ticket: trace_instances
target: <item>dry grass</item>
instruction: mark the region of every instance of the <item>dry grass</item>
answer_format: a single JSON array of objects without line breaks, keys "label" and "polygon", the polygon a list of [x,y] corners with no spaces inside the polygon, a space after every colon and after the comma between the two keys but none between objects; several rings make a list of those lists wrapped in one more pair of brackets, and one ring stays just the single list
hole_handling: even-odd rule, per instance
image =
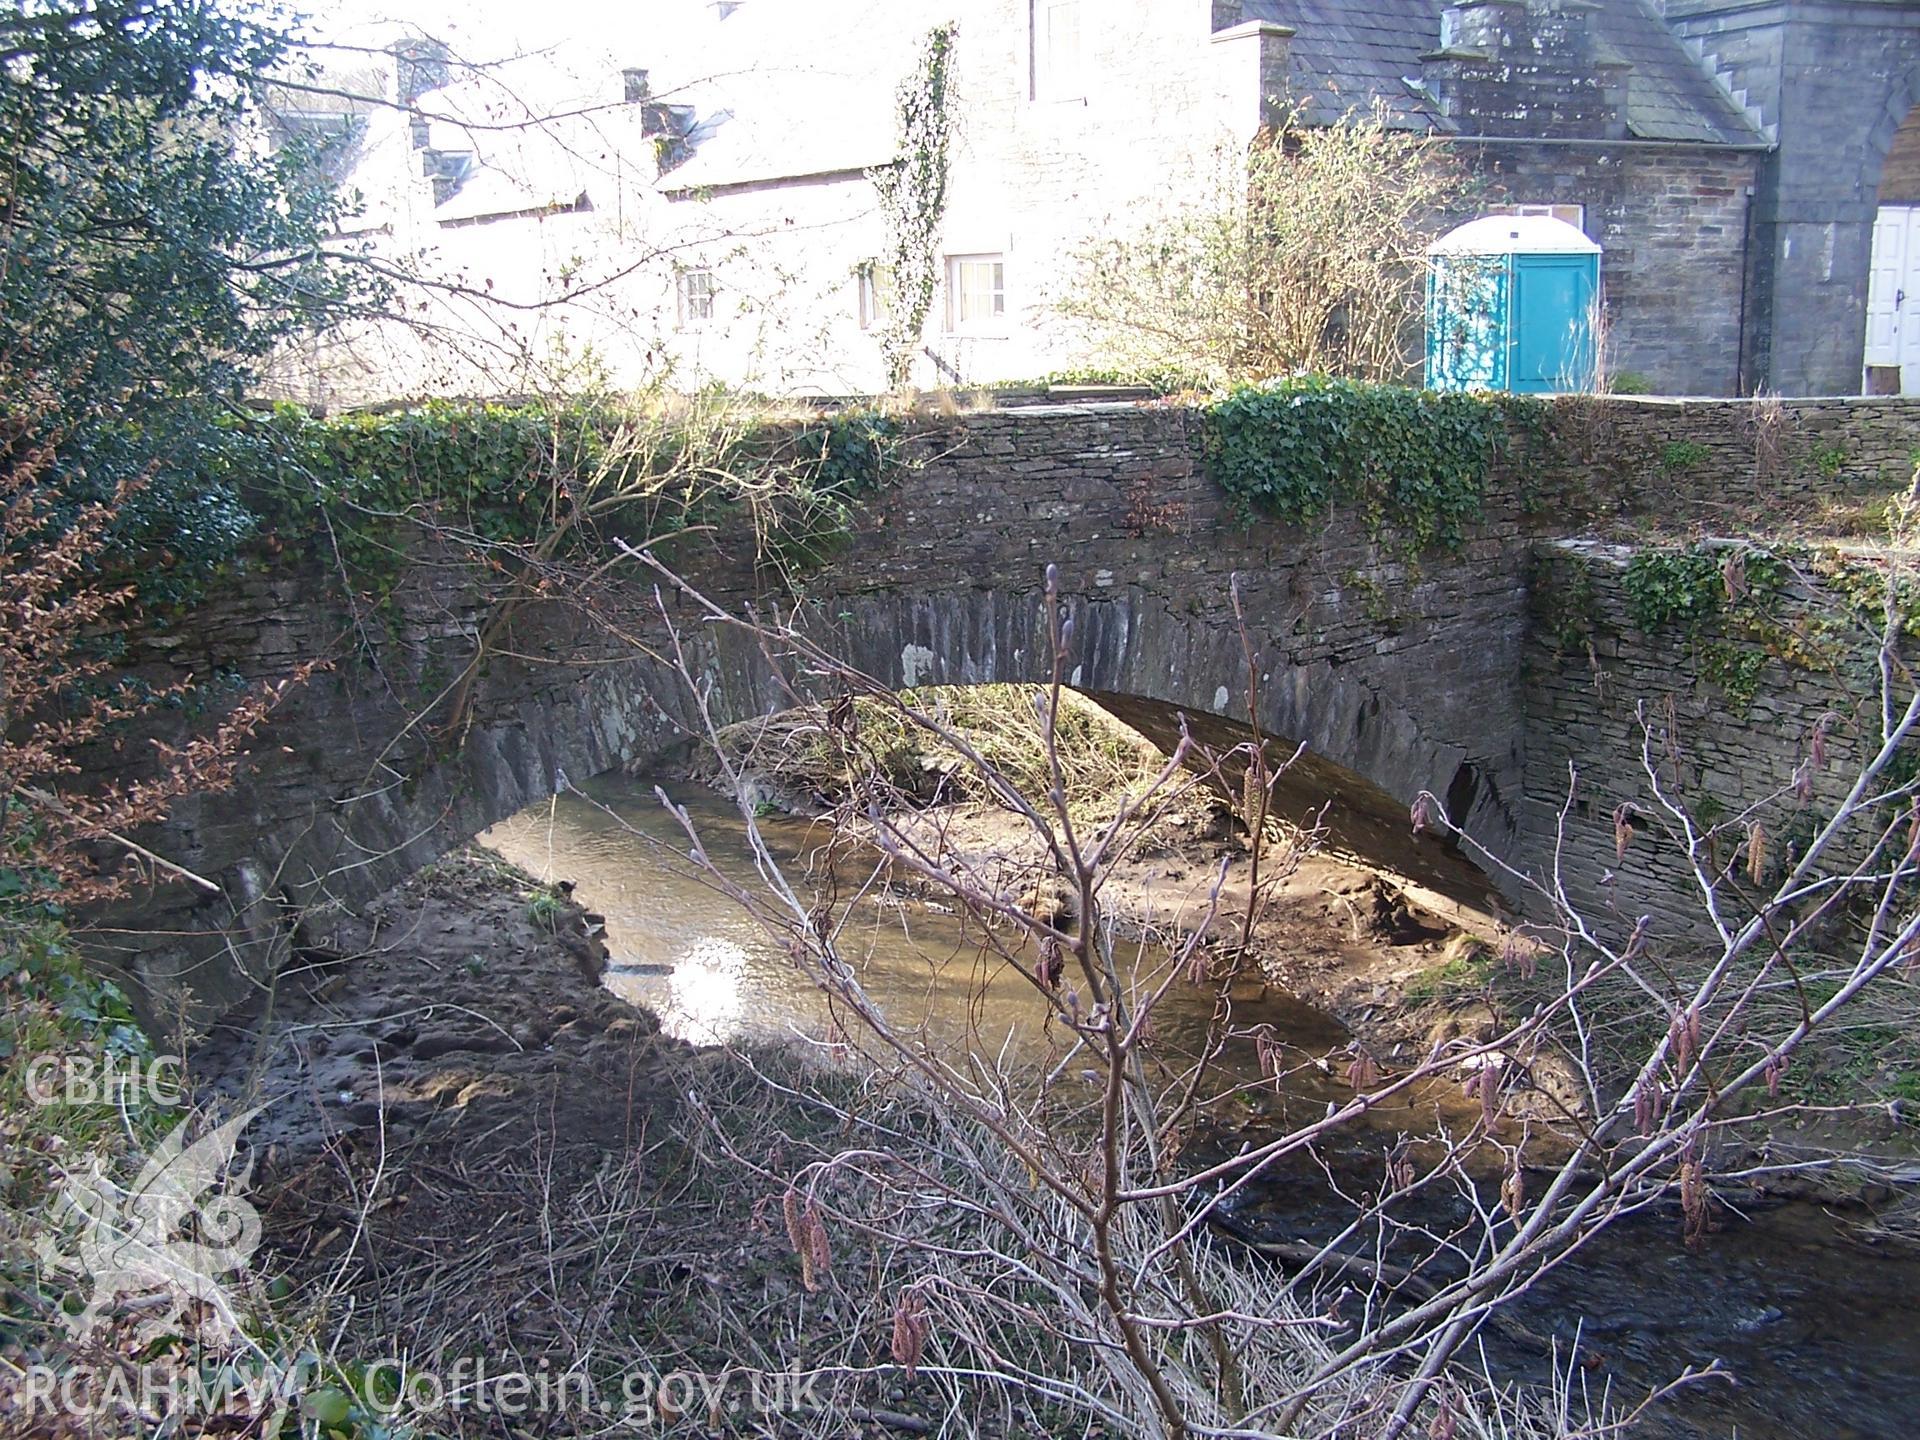
[{"label": "dry grass", "polygon": [[[866,698],[854,700],[854,732],[864,763],[858,771],[849,768],[840,737],[827,730],[818,711],[794,710],[724,728],[719,737],[730,762],[818,804],[840,804],[877,777],[894,797],[930,804],[991,799],[983,769],[904,716],[908,708],[962,734],[993,770],[1043,813],[1054,779],[1046,758],[1040,711],[1050,692],[1037,685],[983,685],[968,687],[931,687],[900,692],[897,704]],[[1082,695],[1063,690],[1054,729],[1067,802],[1077,817],[1111,816],[1123,796],[1144,792],[1167,759],[1152,743]],[[698,762],[702,778],[714,774],[718,762],[705,753]]]},{"label": "dry grass", "polygon": [[[630,1375],[812,1374],[809,1406],[729,1432],[831,1438],[886,1433],[959,1437],[1156,1435],[1156,1420],[1130,1371],[1101,1342],[1092,1292],[1077,1300],[1009,1258],[1004,1214],[1009,1195],[1025,1195],[1014,1221],[1056,1256],[1085,1253],[1082,1216],[1021,1181],[1019,1162],[986,1133],[943,1116],[910,1086],[783,1052],[736,1055],[666,1053],[660,1089],[683,1097],[680,1109],[627,1151],[607,1154],[571,1189],[555,1179],[569,1170],[564,1118],[531,1153],[472,1172],[461,1207],[471,1234],[430,1248],[381,1239],[314,1328],[340,1324],[353,1353],[406,1355],[422,1371],[443,1372],[462,1356],[494,1354],[529,1372],[573,1373],[598,1396],[617,1393]],[[1266,1263],[1203,1243],[1195,1253],[1213,1295],[1264,1321],[1237,1338],[1258,1395],[1284,1398],[1340,1343],[1343,1325],[1321,1321],[1323,1296],[1292,1292]],[[1525,1440],[1586,1434],[1597,1419],[1578,1392],[1518,1394],[1463,1373],[1441,1398],[1459,1436]],[[1366,1440],[1379,1434],[1403,1383],[1383,1367],[1330,1385],[1290,1435]],[[415,1417],[443,1434],[491,1434],[485,1415],[453,1411]],[[819,1219],[817,1247],[801,1260],[782,1202]],[[1217,1398],[1196,1389],[1185,1396],[1195,1425],[1221,1424]],[[1182,1374],[1187,1336],[1172,1330],[1159,1339],[1169,1373]],[[1144,1253],[1164,1237],[1145,1221],[1127,1242]],[[704,1415],[661,1426],[665,1433],[705,1433]]]}]

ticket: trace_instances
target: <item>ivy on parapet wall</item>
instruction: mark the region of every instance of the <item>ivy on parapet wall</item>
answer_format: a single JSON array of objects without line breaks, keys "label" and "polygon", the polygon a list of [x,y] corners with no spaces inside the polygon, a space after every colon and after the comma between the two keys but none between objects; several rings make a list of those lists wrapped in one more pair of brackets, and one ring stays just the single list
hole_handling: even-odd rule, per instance
[{"label": "ivy on parapet wall", "polygon": [[482,541],[511,542],[532,539],[568,500],[564,482],[573,474],[586,474],[599,460],[599,431],[589,412],[430,403],[416,409],[321,418],[284,406],[241,425],[251,444],[247,473],[235,477],[267,526],[282,538],[326,534],[351,570],[368,574],[392,568],[396,528],[417,520],[456,526]]},{"label": "ivy on parapet wall", "polygon": [[[1886,566],[1833,547],[1816,548],[1794,542],[1763,546],[1742,541],[1716,540],[1687,545],[1643,545],[1629,557],[1620,578],[1625,623],[1647,636],[1672,636],[1690,648],[1695,672],[1742,708],[1756,699],[1767,660],[1777,660],[1790,669],[1830,675],[1841,694],[1872,683],[1885,632],[1889,571]],[[1609,629],[1597,600],[1594,562],[1583,556],[1537,554],[1530,584],[1535,632],[1558,655],[1591,654],[1600,633]],[[1920,580],[1901,576],[1895,605],[1900,647],[1920,638]]]},{"label": "ivy on parapet wall", "polygon": [[849,410],[806,423],[763,421],[730,413],[637,414],[597,403],[501,405],[435,401],[397,411],[322,418],[286,406],[236,422],[248,444],[231,452],[238,473],[227,478],[242,492],[272,543],[318,542],[336,558],[353,587],[383,601],[405,568],[408,545],[428,530],[482,548],[544,553],[559,540],[580,546],[601,528],[636,544],[698,529],[710,531],[718,545],[751,547],[754,560],[790,572],[823,563],[847,536],[859,498],[880,487],[894,464],[898,426],[888,417]]},{"label": "ivy on parapet wall", "polygon": [[1790,569],[1780,558],[1764,550],[1741,545],[1696,545],[1682,549],[1644,548],[1630,558],[1622,581],[1630,616],[1641,630],[1651,633],[1671,627],[1696,637],[1707,625],[1731,613],[1769,614],[1789,581]]},{"label": "ivy on parapet wall", "polygon": [[1234,390],[1203,409],[1203,450],[1211,475],[1227,492],[1244,522],[1262,514],[1303,526],[1344,507],[1359,510],[1373,535],[1410,555],[1436,546],[1455,551],[1464,543],[1466,525],[1480,516],[1488,473],[1509,434],[1510,424],[1539,423],[1532,413],[1541,403],[1528,397],[1423,391],[1406,387],[1321,377],[1301,377]]}]

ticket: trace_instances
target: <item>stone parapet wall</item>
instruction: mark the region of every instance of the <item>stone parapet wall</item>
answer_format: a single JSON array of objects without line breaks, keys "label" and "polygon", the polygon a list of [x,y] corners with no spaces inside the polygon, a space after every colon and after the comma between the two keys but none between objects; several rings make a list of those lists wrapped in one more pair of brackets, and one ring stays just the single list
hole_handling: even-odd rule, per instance
[{"label": "stone parapet wall", "polygon": [[[1863,484],[1903,485],[1911,479],[1920,451],[1920,397],[1856,397],[1753,399],[1607,397],[1604,401],[1564,400],[1559,422],[1576,456],[1574,468],[1598,488],[1613,490],[1628,511],[1680,504],[1682,516],[1708,524],[1718,518],[1738,530],[1765,529],[1779,517],[1773,506],[1803,506],[1833,495],[1839,487]],[[1757,507],[1743,513],[1723,508],[1735,502]]]}]

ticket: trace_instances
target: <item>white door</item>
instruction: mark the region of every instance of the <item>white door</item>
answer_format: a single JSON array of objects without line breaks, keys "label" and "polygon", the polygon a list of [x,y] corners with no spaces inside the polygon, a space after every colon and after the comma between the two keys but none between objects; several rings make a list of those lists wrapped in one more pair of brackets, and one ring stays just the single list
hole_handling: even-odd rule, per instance
[{"label": "white door", "polygon": [[1881,206],[1874,225],[1867,309],[1865,364],[1869,367],[1899,367],[1901,394],[1920,394],[1920,206]]}]

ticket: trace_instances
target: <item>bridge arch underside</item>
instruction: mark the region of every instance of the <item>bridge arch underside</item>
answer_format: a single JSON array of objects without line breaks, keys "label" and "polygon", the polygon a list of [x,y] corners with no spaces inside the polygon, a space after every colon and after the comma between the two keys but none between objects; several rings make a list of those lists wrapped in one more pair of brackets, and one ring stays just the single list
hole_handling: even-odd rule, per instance
[{"label": "bridge arch underside", "polygon": [[[1301,816],[1329,801],[1333,843],[1470,904],[1484,903],[1490,881],[1451,845],[1412,839],[1408,807],[1426,789],[1496,854],[1507,858],[1518,839],[1509,797],[1517,790],[1518,746],[1510,743],[1484,754],[1429,732],[1419,717],[1348,666],[1294,665],[1265,654],[1261,668],[1258,716],[1276,759],[1305,747],[1279,789],[1290,809]],[[577,781],[618,766],[642,767],[716,726],[790,710],[798,698],[830,699],[837,687],[742,629],[706,624],[681,628],[688,664],[705,689],[704,716],[682,676],[658,655],[601,668],[584,684],[530,699],[476,728],[453,767],[444,833],[424,838],[434,854],[551,795],[560,774]],[[1176,614],[1121,589],[1103,597],[1060,601],[1067,630],[1061,679],[1167,749],[1177,741],[1182,723],[1197,740],[1222,752],[1247,741],[1248,668],[1239,630]],[[906,597],[892,594],[834,599],[803,612],[798,627],[836,658],[889,687],[1049,682],[1054,671],[1040,598],[971,589]],[[409,820],[398,814],[379,827],[399,841]]]},{"label": "bridge arch underside", "polygon": [[[346,790],[296,815],[273,814],[287,786],[268,770],[237,795],[203,803],[220,814],[226,854],[205,856],[229,898],[196,911],[197,929],[219,937],[215,946],[142,948],[133,976],[149,997],[173,988],[191,965],[198,999],[224,1009],[285,954],[272,917],[319,903],[363,904],[475,834],[554,793],[557,784],[659,759],[716,726],[792,709],[797,698],[828,698],[839,688],[742,628],[701,620],[688,608],[677,623],[680,652],[704,691],[704,716],[655,620],[649,643],[608,652],[605,632],[559,613],[522,619],[502,651],[522,658],[496,662],[480,686],[472,724],[456,753]],[[1470,905],[1484,905],[1490,881],[1447,843],[1411,837],[1409,802],[1426,789],[1498,855],[1514,850],[1520,750],[1516,726],[1480,725],[1482,747],[1435,732],[1356,664],[1289,664],[1280,646],[1254,636],[1261,672],[1258,714],[1275,756],[1307,748],[1282,785],[1281,804],[1300,815],[1329,802],[1330,843]],[[1069,627],[1062,678],[1165,747],[1185,724],[1199,741],[1224,751],[1246,740],[1248,672],[1239,629],[1206,616],[1182,615],[1127,588],[1060,602]],[[797,624],[828,652],[889,687],[1048,682],[1053,669],[1040,596],[971,589],[904,596],[890,593],[832,598],[802,612]],[[319,713],[298,722],[318,746],[341,732]]]}]

